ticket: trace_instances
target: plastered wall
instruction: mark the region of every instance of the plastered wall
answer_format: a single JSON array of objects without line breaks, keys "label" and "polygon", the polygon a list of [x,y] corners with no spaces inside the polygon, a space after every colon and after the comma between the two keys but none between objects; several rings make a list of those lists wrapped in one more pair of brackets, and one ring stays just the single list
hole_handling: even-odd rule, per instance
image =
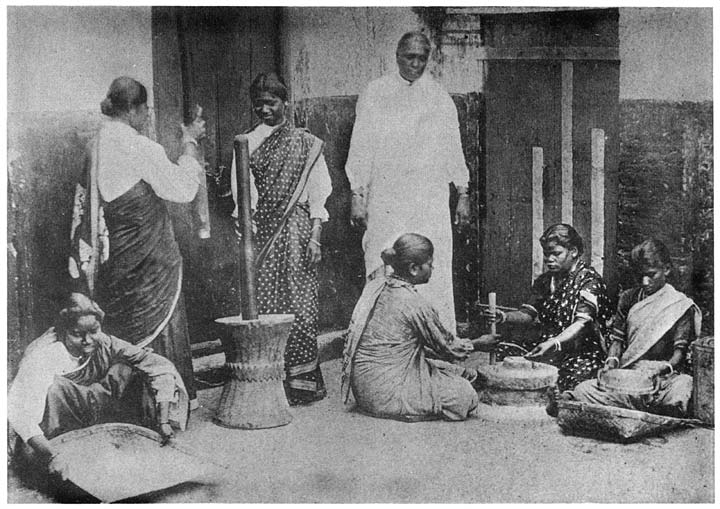
[{"label": "plastered wall", "polygon": [[395,68],[395,50],[397,41],[403,33],[421,28],[420,21],[410,8],[395,7],[317,8],[294,7],[283,10],[283,66],[295,100],[321,96],[356,95],[373,79]]},{"label": "plastered wall", "polygon": [[646,99],[670,101],[712,101],[712,10],[708,8],[622,8],[620,12],[620,55],[621,59],[620,94],[621,99]]},{"label": "plastered wall", "polygon": [[[394,68],[394,53],[397,40],[406,31],[427,28],[418,15],[409,7],[306,8],[297,7],[284,9],[283,37],[284,71],[290,82],[296,99],[338,95],[355,95],[372,79]],[[677,101],[699,101],[712,100],[712,10],[705,8],[620,8],[619,49],[621,61],[620,99],[647,99]],[[461,47],[443,48],[441,63],[437,54],[429,68],[451,93],[481,92],[484,78],[482,65],[483,51],[470,37],[467,44]]]},{"label": "plastered wall", "polygon": [[98,107],[113,78],[129,74],[145,84],[152,100],[152,65],[150,7],[9,7],[8,12],[8,117],[7,132],[8,154],[7,252],[8,256],[8,376],[12,375],[22,352],[28,343],[51,325],[67,289],[66,270],[74,183],[81,177],[84,146],[97,130],[103,118]]},{"label": "plastered wall", "polygon": [[152,105],[152,64],[150,7],[108,7],[14,6],[8,8],[8,110],[12,112],[69,111],[90,110],[99,112],[99,104],[113,79],[122,75],[129,75],[147,86],[149,94],[149,104]]}]

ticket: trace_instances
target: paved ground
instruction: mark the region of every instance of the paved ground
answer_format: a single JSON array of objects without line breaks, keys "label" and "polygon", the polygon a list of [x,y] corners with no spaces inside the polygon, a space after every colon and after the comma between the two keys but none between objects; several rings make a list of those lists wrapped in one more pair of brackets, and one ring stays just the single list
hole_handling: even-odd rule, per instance
[{"label": "paved ground", "polygon": [[[340,360],[327,360],[322,367],[329,386],[329,398],[311,406],[291,409],[295,420],[288,426],[265,430],[231,430],[215,426],[211,421],[221,388],[200,391],[201,408],[193,413],[191,426],[177,441],[231,466],[212,486],[185,485],[145,498],[150,502],[335,503],[414,502],[502,503],[519,502],[695,502],[710,503],[714,501],[714,432],[708,429],[682,430],[634,444],[624,445],[563,435],[554,420],[538,409],[520,411],[482,406],[479,416],[462,423],[437,422],[407,423],[372,418],[344,408],[340,403],[339,384]],[[8,503],[50,502],[44,494],[25,486],[11,470],[8,481]]]}]

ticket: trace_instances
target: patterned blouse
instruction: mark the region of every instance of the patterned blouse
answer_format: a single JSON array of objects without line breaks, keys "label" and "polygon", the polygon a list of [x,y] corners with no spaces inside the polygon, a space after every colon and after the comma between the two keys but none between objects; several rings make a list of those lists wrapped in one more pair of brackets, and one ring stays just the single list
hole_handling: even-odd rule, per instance
[{"label": "patterned blouse", "polygon": [[[536,344],[544,341],[559,334],[576,321],[595,322],[600,333],[604,335],[606,325],[612,314],[605,284],[600,275],[580,259],[571,270],[563,277],[547,272],[538,277],[533,285],[531,304],[523,304],[520,309],[538,321],[541,328],[541,337]],[[591,342],[595,346],[600,347],[600,339],[593,328],[585,327],[582,338]]]}]

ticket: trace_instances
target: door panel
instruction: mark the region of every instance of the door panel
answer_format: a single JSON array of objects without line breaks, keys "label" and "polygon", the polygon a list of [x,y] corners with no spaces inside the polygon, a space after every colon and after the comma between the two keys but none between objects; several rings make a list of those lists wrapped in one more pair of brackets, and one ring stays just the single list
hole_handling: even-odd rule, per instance
[{"label": "door panel", "polygon": [[240,313],[235,265],[238,251],[230,217],[233,207],[232,199],[228,196],[234,137],[253,126],[253,118],[248,92],[249,86],[257,73],[275,71],[278,67],[279,8],[231,8],[155,7],[153,11],[153,46],[155,107],[157,119],[156,131],[158,140],[167,150],[171,158],[179,156],[179,127],[184,111],[196,104],[202,105],[207,123],[207,139],[202,143],[209,173],[217,173],[222,166],[224,170],[218,186],[212,177],[206,178],[212,233],[210,239],[201,241],[197,236],[192,206],[172,204],[170,208],[184,261],[184,293],[192,343],[214,339],[219,336],[213,319]]},{"label": "door panel", "polygon": [[530,295],[532,272],[532,245],[539,240],[532,236],[532,147],[542,147],[544,158],[544,224],[549,225],[560,220],[560,91],[560,63],[556,61],[507,61],[490,61],[486,91],[485,139],[486,189],[487,205],[482,277],[483,292],[497,292],[498,304],[515,306],[527,300]]}]

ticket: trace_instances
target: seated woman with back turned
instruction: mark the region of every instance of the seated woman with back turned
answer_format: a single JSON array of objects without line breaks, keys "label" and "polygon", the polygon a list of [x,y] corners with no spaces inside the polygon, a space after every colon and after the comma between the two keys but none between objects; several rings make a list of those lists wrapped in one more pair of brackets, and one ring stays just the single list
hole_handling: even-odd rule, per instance
[{"label": "seated woman with back turned", "polygon": [[493,336],[483,336],[473,341],[456,337],[444,327],[436,309],[416,291],[415,285],[426,284],[432,275],[433,245],[427,238],[417,234],[407,233],[398,238],[392,247],[382,253],[383,261],[395,270],[392,275],[369,282],[355,308],[345,344],[342,383],[343,399],[348,402],[350,387],[360,409],[375,416],[413,421],[443,417],[448,420],[465,420],[478,404],[478,397],[471,383],[477,376],[477,371],[450,363],[465,359],[471,350],[492,346],[495,342]]},{"label": "seated woman with back turned", "polygon": [[188,398],[182,379],[173,364],[166,358],[104,333],[100,328],[105,314],[96,304],[83,294],[71,294],[67,307],[60,312],[56,325],[31,343],[26,350],[8,395],[8,419],[11,427],[30,448],[27,452],[34,458],[46,463],[50,472],[66,478],[68,468],[62,457],[58,457],[49,440],[66,432],[105,422],[129,422],[157,429],[166,443],[173,435],[172,425],[184,430],[188,415]]},{"label": "seated woman with back turned", "polygon": [[671,271],[671,260],[668,249],[658,240],[648,239],[632,249],[631,262],[641,284],[624,292],[620,296],[610,335],[611,342],[604,369],[618,368],[649,369],[660,377],[659,391],[652,395],[633,396],[600,390],[596,380],[588,380],[577,386],[571,394],[574,399],[585,402],[638,410],[678,417],[686,416],[692,389],[692,377],[686,373],[685,358],[689,344],[699,335],[701,326],[701,313],[694,301],[665,282]]}]

